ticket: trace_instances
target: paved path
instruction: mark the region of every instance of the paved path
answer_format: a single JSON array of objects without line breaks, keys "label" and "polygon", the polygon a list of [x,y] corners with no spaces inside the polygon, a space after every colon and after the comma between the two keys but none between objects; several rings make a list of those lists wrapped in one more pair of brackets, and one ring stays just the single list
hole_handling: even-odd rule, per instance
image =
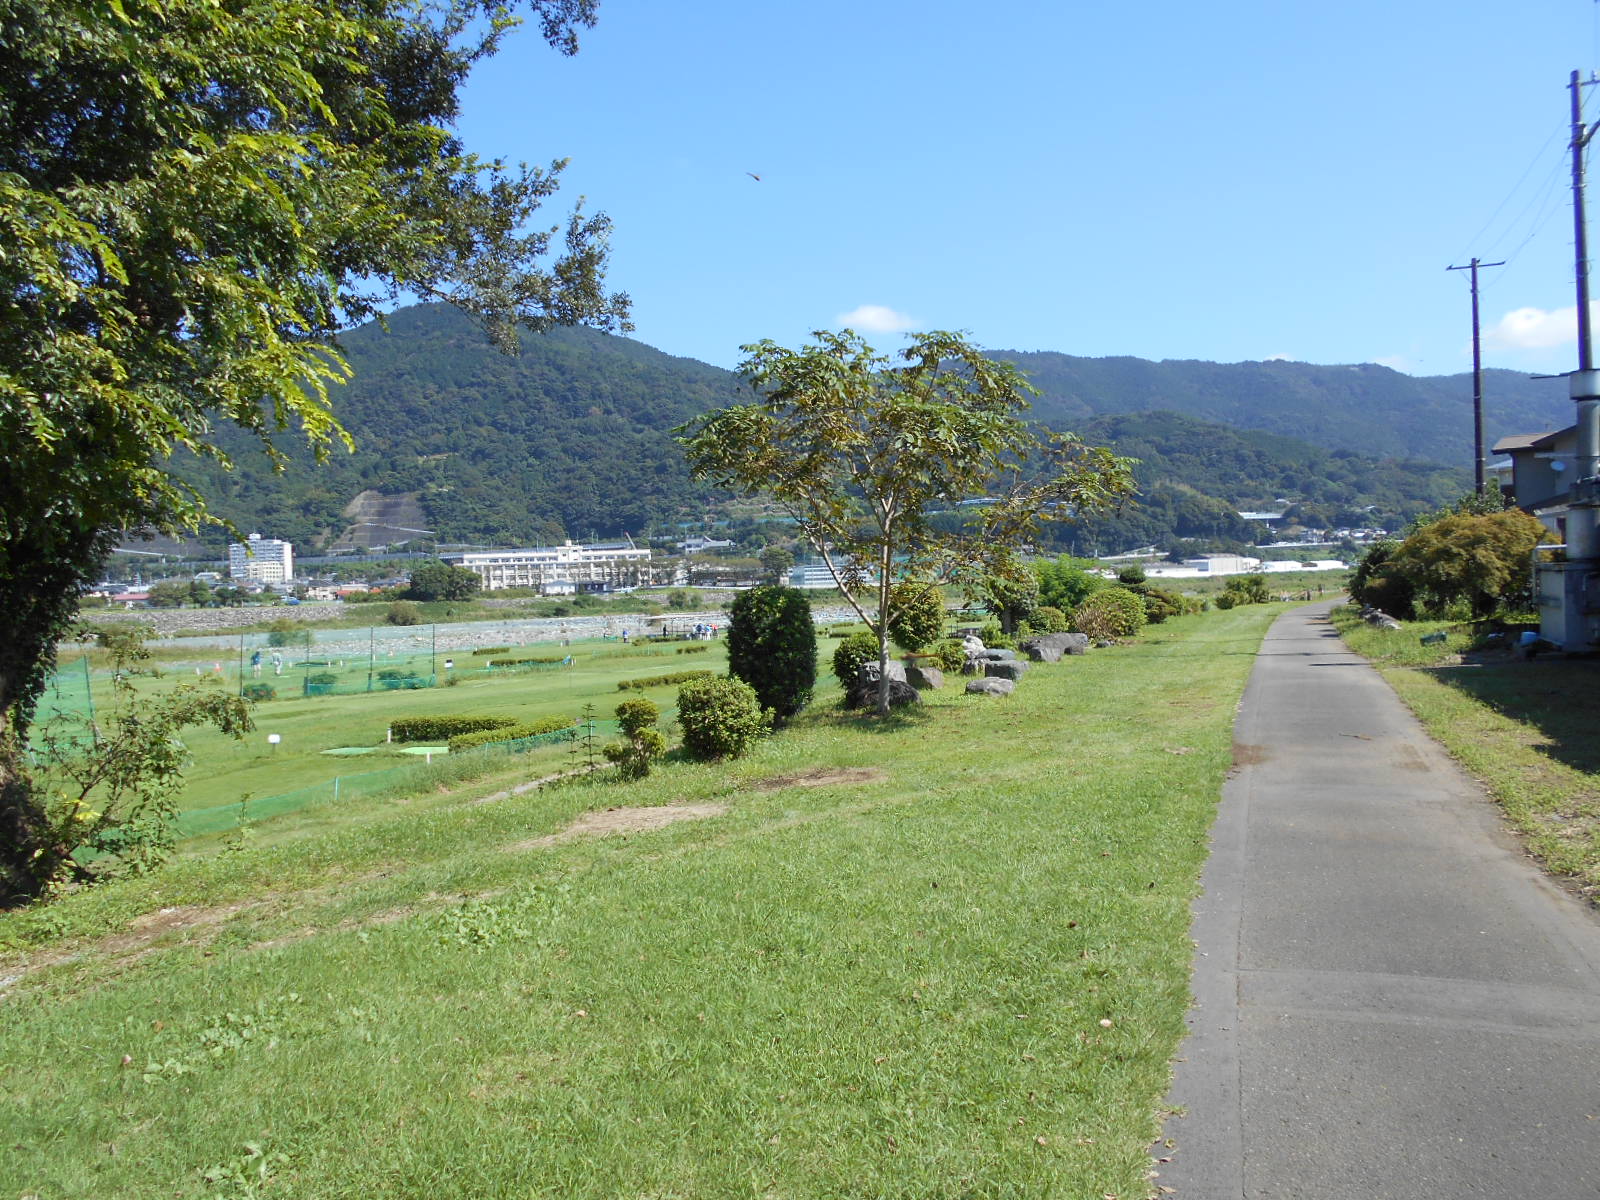
[{"label": "paved path", "polygon": [[1226,786],[1195,918],[1196,996],[1170,1102],[1187,1114],[1167,1120],[1165,1133],[1178,1144],[1157,1181],[1183,1200],[1331,1200],[1600,1198],[1600,917],[1544,879],[1506,834],[1484,794],[1425,734],[1375,671],[1343,648],[1319,603],[1287,613],[1273,625],[1259,654],[1235,728],[1240,767]]}]

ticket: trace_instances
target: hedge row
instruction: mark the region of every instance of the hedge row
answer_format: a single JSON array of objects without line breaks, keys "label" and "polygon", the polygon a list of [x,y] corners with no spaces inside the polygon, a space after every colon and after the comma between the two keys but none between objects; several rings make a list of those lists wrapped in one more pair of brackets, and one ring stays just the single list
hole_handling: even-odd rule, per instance
[{"label": "hedge row", "polygon": [[449,738],[448,747],[452,754],[484,745],[516,740],[559,731],[572,727],[572,722],[565,717],[551,716],[524,723],[516,723],[502,727],[460,734]]},{"label": "hedge row", "polygon": [[491,659],[488,664],[491,668],[498,667],[526,665],[530,664],[551,665],[560,664],[566,662],[566,656],[551,657],[520,656],[512,657]]},{"label": "hedge row", "polygon": [[717,677],[717,673],[709,670],[697,670],[680,672],[644,678],[622,680],[617,683],[618,690],[643,690],[653,687],[684,683],[693,680]]},{"label": "hedge row", "polygon": [[393,722],[389,729],[393,740],[399,742],[431,741],[484,730],[495,730],[518,724],[516,718],[501,716],[437,716],[404,718]]},{"label": "hedge row", "polygon": [[677,648],[675,653],[679,655],[690,654],[703,653],[709,650],[708,646],[702,644]]},{"label": "hedge row", "polygon": [[471,651],[472,656],[476,657],[507,654],[511,653],[512,647],[508,646],[495,646],[478,648]]}]

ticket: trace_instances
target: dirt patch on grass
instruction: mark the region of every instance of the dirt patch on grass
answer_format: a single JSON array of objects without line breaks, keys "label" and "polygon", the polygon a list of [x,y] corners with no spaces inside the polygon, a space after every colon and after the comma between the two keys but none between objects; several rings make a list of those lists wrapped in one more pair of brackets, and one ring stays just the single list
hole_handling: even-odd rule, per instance
[{"label": "dirt patch on grass", "polygon": [[619,807],[583,814],[565,829],[556,833],[515,843],[506,849],[516,851],[546,847],[585,837],[605,837],[652,831],[681,821],[705,819],[724,815],[728,810],[726,805],[717,803],[687,805],[669,805],[646,807]]},{"label": "dirt patch on grass", "polygon": [[886,773],[879,768],[834,768],[795,773],[771,778],[754,784],[753,790],[765,793],[775,792],[791,787],[820,787],[874,782],[887,778]]}]

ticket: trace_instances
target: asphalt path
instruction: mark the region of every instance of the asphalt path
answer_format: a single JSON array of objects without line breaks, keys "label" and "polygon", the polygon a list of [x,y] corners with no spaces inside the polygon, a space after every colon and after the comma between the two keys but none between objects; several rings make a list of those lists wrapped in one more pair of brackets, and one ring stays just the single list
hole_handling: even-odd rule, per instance
[{"label": "asphalt path", "polygon": [[1237,768],[1225,787],[1195,918],[1194,1005],[1169,1101],[1176,1114],[1167,1120],[1154,1183],[1182,1200],[1395,1200],[1455,1198],[1600,1198],[1600,916],[1544,877],[1521,850],[1484,793],[1423,731],[1376,671],[1344,648],[1318,602],[1276,620],[1262,645],[1235,726]]}]

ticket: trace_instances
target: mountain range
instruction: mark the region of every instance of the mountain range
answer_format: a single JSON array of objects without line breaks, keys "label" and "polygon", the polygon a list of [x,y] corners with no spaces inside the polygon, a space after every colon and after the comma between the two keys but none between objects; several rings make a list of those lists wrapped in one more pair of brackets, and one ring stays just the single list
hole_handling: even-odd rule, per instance
[{"label": "mountain range", "polygon": [[[726,498],[690,479],[670,430],[696,415],[750,396],[739,375],[662,352],[631,339],[578,328],[525,335],[518,356],[501,355],[470,320],[447,306],[423,304],[345,334],[341,345],[356,375],[335,397],[336,410],[358,447],[320,467],[285,434],[290,463],[280,474],[238,430],[219,429],[219,442],[237,461],[232,472],[198,460],[174,465],[241,529],[290,539],[302,548],[386,544],[418,537],[445,542],[507,545],[614,536],[661,537],[726,516]],[[1096,525],[1092,541],[1248,537],[1236,511],[1289,499],[1327,523],[1349,523],[1371,509],[1392,522],[1438,504],[1470,486],[1471,376],[1415,378],[1376,365],[1324,366],[1279,361],[1240,364],[1081,357],[1051,352],[993,351],[1023,367],[1039,391],[1031,418],[1140,457],[1141,502]],[[1490,437],[1559,427],[1572,419],[1563,384],[1488,371],[1486,421]]]}]

